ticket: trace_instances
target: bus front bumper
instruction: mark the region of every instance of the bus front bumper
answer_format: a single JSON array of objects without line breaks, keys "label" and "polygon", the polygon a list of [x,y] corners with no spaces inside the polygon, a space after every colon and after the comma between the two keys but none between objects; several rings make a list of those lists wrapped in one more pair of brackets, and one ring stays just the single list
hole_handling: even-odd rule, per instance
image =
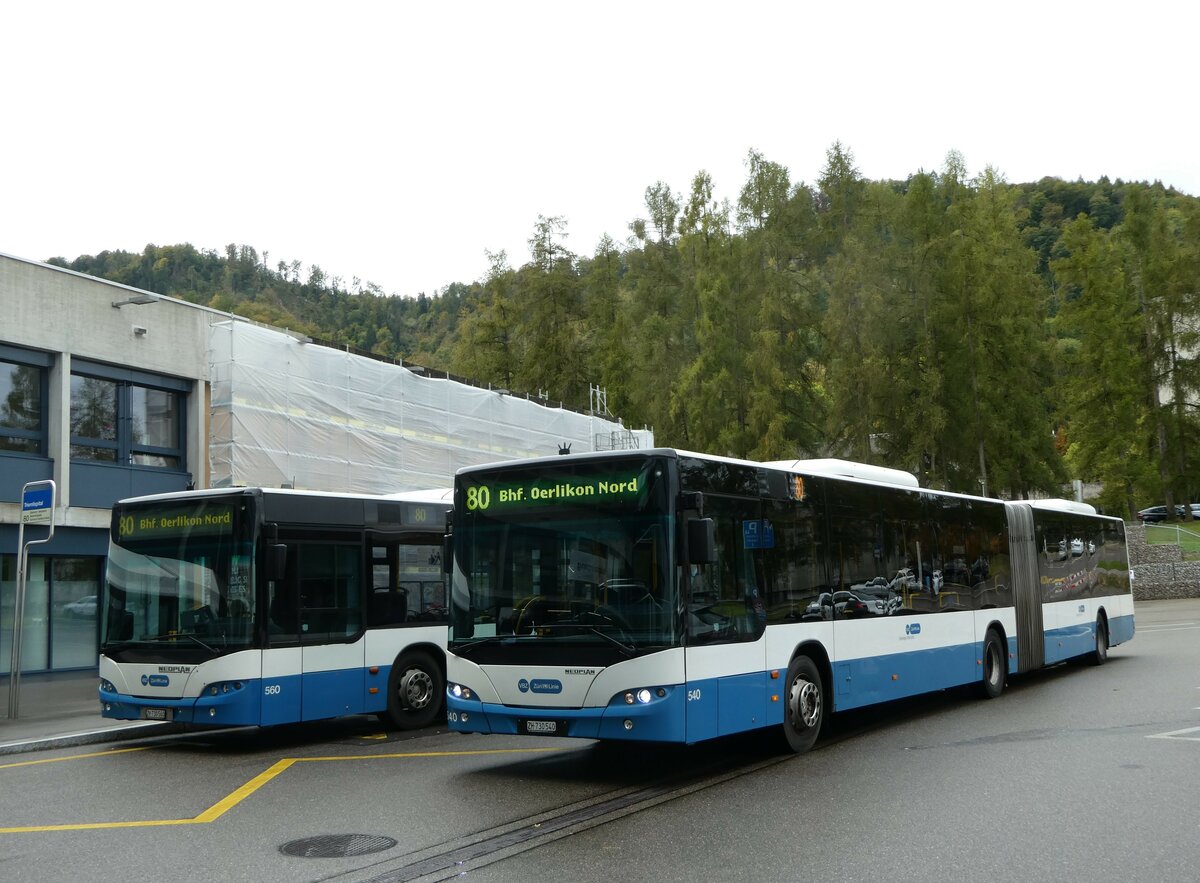
[{"label": "bus front bumper", "polygon": [[647,703],[627,703],[622,696],[617,696],[605,707],[573,708],[531,707],[514,707],[463,699],[447,693],[447,727],[453,732],[516,735],[543,735],[595,739],[681,743],[686,741],[684,697],[683,688],[665,688],[663,697],[655,696]]},{"label": "bus front bumper", "polygon": [[258,725],[261,719],[260,696],[261,692],[256,681],[242,681],[231,684],[223,684],[207,686],[200,696],[175,699],[135,696],[119,693],[102,683],[99,690],[101,716],[108,719],[163,721],[201,725],[221,726]]}]

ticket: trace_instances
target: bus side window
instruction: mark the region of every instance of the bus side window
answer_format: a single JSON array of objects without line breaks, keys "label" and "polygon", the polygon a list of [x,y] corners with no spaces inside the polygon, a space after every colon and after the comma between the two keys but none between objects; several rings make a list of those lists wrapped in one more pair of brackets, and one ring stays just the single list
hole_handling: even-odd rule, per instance
[{"label": "bus side window", "polygon": [[310,641],[335,640],[354,635],[362,629],[362,547],[355,544],[333,544],[313,543],[299,546],[299,570],[300,630],[302,637]]},{"label": "bus side window", "polygon": [[400,550],[397,543],[371,546],[371,590],[368,600],[368,625],[375,627],[404,624],[409,618],[409,592],[399,584]]},{"label": "bus side window", "polygon": [[714,564],[701,566],[691,588],[689,626],[695,639],[710,643],[754,640],[761,636],[766,624],[761,568],[759,558],[765,539],[765,526],[757,501],[725,498],[714,495],[706,498],[706,516],[712,517],[716,523],[717,560]]}]

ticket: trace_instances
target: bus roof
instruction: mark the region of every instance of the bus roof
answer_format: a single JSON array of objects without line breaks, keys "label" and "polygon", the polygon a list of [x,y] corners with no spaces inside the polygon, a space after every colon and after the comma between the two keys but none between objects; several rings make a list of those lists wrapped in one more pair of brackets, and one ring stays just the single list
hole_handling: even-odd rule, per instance
[{"label": "bus roof", "polygon": [[122,504],[193,499],[203,497],[236,495],[241,494],[290,496],[298,498],[327,498],[373,500],[385,500],[401,502],[445,502],[452,505],[453,488],[444,488],[399,492],[392,494],[377,494],[357,492],[340,492],[251,486],[187,490],[126,498],[118,501],[118,505]]},{"label": "bus roof", "polygon": [[1034,508],[1053,511],[1071,512],[1076,514],[1097,515],[1097,511],[1094,506],[1077,501],[1062,499],[1037,499],[1024,501]]}]

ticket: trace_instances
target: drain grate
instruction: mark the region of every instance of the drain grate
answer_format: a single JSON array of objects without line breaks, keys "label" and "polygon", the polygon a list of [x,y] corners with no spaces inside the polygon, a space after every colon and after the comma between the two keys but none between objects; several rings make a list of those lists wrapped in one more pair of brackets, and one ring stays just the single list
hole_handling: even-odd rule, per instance
[{"label": "drain grate", "polygon": [[299,839],[288,842],[279,847],[281,853],[286,855],[309,858],[340,858],[358,856],[387,850],[397,845],[397,840],[381,835],[357,834],[331,834]]}]

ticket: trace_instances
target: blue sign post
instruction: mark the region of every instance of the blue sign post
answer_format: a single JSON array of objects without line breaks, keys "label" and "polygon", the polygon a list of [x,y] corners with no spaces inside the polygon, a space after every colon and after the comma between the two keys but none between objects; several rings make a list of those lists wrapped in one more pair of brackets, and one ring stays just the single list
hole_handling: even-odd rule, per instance
[{"label": "blue sign post", "polygon": [[[49,542],[54,533],[54,519],[56,492],[55,482],[51,480],[28,482],[23,486],[21,520],[18,528],[17,573],[8,705],[8,718],[14,719],[18,718],[21,660],[21,646],[29,546]],[[48,533],[43,539],[24,542],[24,529],[26,524],[44,524],[48,526]]]}]

